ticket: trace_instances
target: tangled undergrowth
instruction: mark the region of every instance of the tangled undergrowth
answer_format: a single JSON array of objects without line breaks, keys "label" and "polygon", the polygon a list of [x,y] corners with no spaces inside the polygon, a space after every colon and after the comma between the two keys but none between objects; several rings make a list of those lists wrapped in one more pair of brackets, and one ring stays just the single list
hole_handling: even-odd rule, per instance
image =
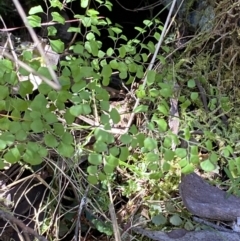
[{"label": "tangled undergrowth", "polygon": [[[192,221],[190,214],[183,208],[179,195],[178,186],[182,175],[195,171],[229,192],[239,195],[238,187],[240,170],[238,108],[239,62],[239,1],[222,0],[214,4],[214,15],[210,29],[192,31],[192,36],[186,36],[181,32],[183,26],[172,26],[171,32],[166,35],[153,70],[145,70],[149,60],[147,53],[154,54],[155,48],[153,41],[140,42],[137,38],[129,41],[120,26],[113,26],[106,20],[98,18],[98,12],[86,6],[86,15],[75,15],[84,27],[84,35],[75,28],[70,28],[73,34],[82,34],[84,39],[66,47],[62,41],[54,39],[50,40],[51,47],[60,60],[54,67],[62,87],[61,91],[52,89],[48,84],[42,83],[35,89],[29,74],[15,58],[13,62],[5,58],[0,59],[1,72],[0,105],[1,109],[0,130],[1,168],[11,167],[1,173],[1,203],[4,210],[9,210],[25,224],[51,240],[70,240],[74,237],[78,238],[108,240],[119,231],[122,238],[135,238],[129,231],[131,227],[141,224],[146,224],[153,229],[167,231],[177,227],[183,227],[188,230],[197,229],[201,227]],[[40,75],[49,78],[47,67],[39,56],[35,56],[36,49],[27,48],[16,53],[19,60],[29,65]],[[5,221],[1,223],[1,238],[6,241],[10,236],[17,240],[21,230],[28,234],[32,241],[34,235],[20,226],[20,231],[7,226]],[[142,35],[148,27],[153,37],[158,41],[162,28],[161,22],[156,19],[151,21],[144,21],[145,28],[136,28]],[[107,29],[115,47],[109,47],[105,53],[101,48],[100,31],[103,26]],[[41,18],[35,15],[43,10],[39,7],[34,7],[28,19],[35,28],[41,23]],[[58,13],[52,16],[54,21],[63,25],[64,21]],[[63,6],[60,1],[50,1],[50,7]],[[129,129],[127,128],[132,113],[136,113]],[[28,76],[29,80],[18,83],[21,76]],[[140,104],[133,110],[136,99],[140,99]],[[50,37],[56,32],[51,28],[48,33]],[[106,2],[105,6],[111,9],[111,3]],[[126,44],[117,45],[119,39]],[[146,83],[142,82],[146,75]]]}]

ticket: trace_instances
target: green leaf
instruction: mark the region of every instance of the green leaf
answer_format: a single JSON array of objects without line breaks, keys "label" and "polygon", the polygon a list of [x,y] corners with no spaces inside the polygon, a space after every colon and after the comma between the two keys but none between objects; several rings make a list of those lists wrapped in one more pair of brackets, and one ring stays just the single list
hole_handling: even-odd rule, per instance
[{"label": "green leaf", "polygon": [[17,162],[21,159],[21,155],[17,147],[16,147],[14,148],[13,148],[9,150],[8,151],[4,156],[4,158],[7,162],[12,163],[12,164]]},{"label": "green leaf", "polygon": [[103,152],[107,151],[107,147],[106,143],[105,143],[101,141],[97,141],[93,144],[95,145],[93,146],[95,151],[98,152]]},{"label": "green leaf", "polygon": [[198,155],[199,151],[198,153],[198,146],[193,146],[195,145],[191,146],[191,154],[194,155]]},{"label": "green leaf", "polygon": [[157,109],[166,116],[169,115],[169,111],[164,104],[159,104],[161,105],[158,105]]},{"label": "green leaf", "polygon": [[30,15],[32,16],[28,16],[27,19],[30,26],[34,28],[35,27],[41,27],[41,18],[39,16],[35,15]]},{"label": "green leaf", "polygon": [[186,149],[182,148],[177,148],[175,151],[175,153],[178,157],[183,158],[187,156],[187,152]]},{"label": "green leaf", "polygon": [[29,81],[23,81],[19,83],[19,89],[18,93],[22,96],[20,97],[24,97],[28,94],[31,94],[33,91],[33,84]]},{"label": "green leaf", "polygon": [[132,139],[132,136],[128,134],[123,134],[122,136],[121,134],[120,140],[123,144],[127,144],[131,143]]},{"label": "green leaf", "polygon": [[26,111],[28,107],[28,102],[23,100],[19,98],[15,98],[17,99],[13,99],[11,100],[12,104],[11,102],[12,106],[16,109],[14,110],[22,111]]},{"label": "green leaf", "polygon": [[147,44],[147,46],[151,54],[152,52],[152,55],[155,51],[155,46],[153,42],[151,41],[150,40]]},{"label": "green leaf", "polygon": [[52,17],[53,17],[52,21],[55,21],[61,24],[64,24],[65,22],[65,18],[62,16],[57,12],[51,12]]},{"label": "green leaf", "polygon": [[164,158],[164,160],[169,161],[173,160],[175,155],[175,152],[171,150],[165,149]]},{"label": "green leaf", "polygon": [[115,124],[119,123],[121,119],[120,116],[119,112],[114,108],[112,108],[112,109],[109,114],[110,114],[110,116],[114,124]]},{"label": "green leaf", "polygon": [[190,100],[188,100],[184,101],[181,105],[180,103],[180,107],[184,110],[186,109],[192,104]]},{"label": "green leaf", "polygon": [[154,35],[153,35],[156,40],[159,41],[161,35],[159,34],[161,33],[155,32]]},{"label": "green leaf", "polygon": [[170,51],[170,48],[167,46],[161,46],[162,49],[167,53],[171,52]]},{"label": "green leaf", "polygon": [[134,29],[136,29],[138,31],[142,34],[146,32],[146,30],[140,27],[136,27],[138,26],[134,27]]},{"label": "green leaf", "polygon": [[120,152],[119,148],[115,146],[113,148],[112,146],[109,150],[109,153],[114,156],[118,156]]},{"label": "green leaf", "polygon": [[107,164],[113,167],[117,167],[119,163],[119,159],[112,155],[108,156],[107,155],[106,160]]},{"label": "green leaf", "polygon": [[0,139],[0,150],[4,150],[5,149],[7,145],[6,142]]},{"label": "green leaf", "polygon": [[185,167],[189,162],[186,158],[182,158],[178,163],[180,166],[181,167]]},{"label": "green leaf", "polygon": [[48,26],[47,29],[48,32],[47,33],[48,36],[56,36],[57,32],[57,29],[53,26]]},{"label": "green leaf", "polygon": [[146,90],[141,88],[140,87],[137,91],[136,89],[136,93],[137,97],[142,99],[146,97],[147,93],[146,95]]},{"label": "green leaf", "polygon": [[106,101],[102,100],[104,101],[100,101],[100,105],[102,110],[107,111],[110,109],[110,105],[109,101]]},{"label": "green leaf", "polygon": [[115,167],[111,165],[107,164],[105,164],[103,168],[104,172],[107,174],[112,174],[114,171]]},{"label": "green leaf", "polygon": [[111,27],[111,30],[117,34],[123,33],[122,32],[122,30],[120,28],[116,27]]},{"label": "green leaf", "polygon": [[112,228],[112,224],[110,223],[106,223],[102,221],[99,219],[93,218],[95,219],[91,220],[94,225],[99,232],[102,233],[106,234],[107,236],[111,236],[113,235]]},{"label": "green leaf", "polygon": [[158,214],[160,215],[153,216],[152,221],[153,224],[158,225],[162,225],[166,224],[167,221],[166,216],[165,218],[162,214]]},{"label": "green leaf", "polygon": [[125,50],[124,46],[122,46],[118,49],[119,53],[119,57],[122,58],[124,58],[126,54],[126,48]]},{"label": "green leaf", "polygon": [[109,133],[99,128],[96,128],[94,134],[94,135],[96,139],[96,140],[100,141],[107,142],[109,137],[108,135]]},{"label": "green leaf", "polygon": [[102,172],[98,172],[98,177],[99,181],[103,181],[107,180],[107,176],[103,173]]},{"label": "green leaf", "polygon": [[87,172],[91,175],[96,175],[98,172],[98,167],[96,166],[90,166],[87,168]]},{"label": "green leaf", "polygon": [[190,79],[187,84],[188,87],[190,88],[194,88],[196,85],[195,81],[192,79]]},{"label": "green leaf", "polygon": [[76,54],[83,54],[84,50],[84,46],[79,44],[76,44],[73,48],[73,52]]},{"label": "green leaf", "polygon": [[169,172],[169,171],[171,167],[169,163],[170,162],[164,161],[163,165],[162,166],[162,171],[165,172]]},{"label": "green leaf", "polygon": [[38,94],[31,103],[30,106],[32,110],[39,111],[42,113],[43,110],[46,110],[46,105],[47,107],[48,102],[45,96],[41,94]]},{"label": "green leaf", "polygon": [[208,151],[211,151],[213,147],[212,142],[209,140],[208,139],[205,143],[205,145]]},{"label": "green leaf", "polygon": [[119,68],[118,64],[119,65],[116,59],[112,60],[111,59],[110,63],[109,63],[111,68],[114,69],[118,69]]},{"label": "green leaf", "polygon": [[184,225],[184,229],[186,229],[188,231],[193,231],[195,227],[191,221],[187,221]]},{"label": "green leaf", "polygon": [[103,123],[105,125],[109,125],[110,118],[109,115],[105,114],[102,114],[100,118],[101,123]]},{"label": "green leaf", "polygon": [[56,135],[61,136],[63,135],[65,131],[63,125],[60,123],[55,123],[54,125],[53,123],[53,128],[55,132]]},{"label": "green leaf", "polygon": [[134,109],[134,113],[147,112],[149,108],[149,106],[145,105],[139,105],[138,107]]},{"label": "green leaf", "polygon": [[89,104],[80,104],[82,105],[77,105],[73,106],[70,108],[70,112],[72,115],[77,117],[78,116],[84,114],[82,115],[87,115],[91,113],[91,108]]},{"label": "green leaf", "polygon": [[98,180],[96,176],[90,176],[90,174],[87,178],[88,182],[93,185],[94,185],[98,184]]},{"label": "green leaf", "polygon": [[71,144],[73,143],[66,144],[62,142],[63,143],[60,143],[57,149],[60,155],[65,156],[63,157],[68,157],[68,158],[72,157],[74,153],[74,149],[72,145]]},{"label": "green leaf", "polygon": [[216,166],[208,159],[206,160],[201,162],[200,165],[203,170],[207,172],[210,172],[216,169]]},{"label": "green leaf", "polygon": [[213,163],[217,163],[219,159],[219,156],[214,152],[212,152],[209,158],[209,160]]},{"label": "green leaf", "polygon": [[13,144],[15,140],[15,136],[13,134],[6,132],[5,132],[1,135],[0,136],[0,140],[4,141],[8,146],[9,144],[9,146]]},{"label": "green leaf", "polygon": [[67,132],[65,132],[62,136],[61,138],[63,143],[67,144],[66,145],[74,143],[73,142],[73,137],[71,133]]},{"label": "green leaf", "polygon": [[156,76],[156,72],[152,70],[149,70],[147,73],[147,83],[149,86],[152,85],[155,81]]},{"label": "green leaf", "polygon": [[160,119],[156,120],[156,121],[158,125],[159,130],[162,132],[166,131],[168,126],[166,121],[163,119]]},{"label": "green leaf", "polygon": [[12,70],[13,72],[13,63],[9,60],[5,59],[1,59],[3,60],[0,60],[0,64],[1,68],[0,73],[3,74],[3,72],[10,73]]},{"label": "green leaf", "polygon": [[149,20],[145,20],[143,21],[144,25],[146,25],[147,27],[151,27],[149,26],[153,25],[153,21]]},{"label": "green leaf", "polygon": [[70,125],[74,122],[75,118],[72,114],[71,114],[69,109],[68,108],[64,114],[64,118],[66,122],[66,124]]},{"label": "green leaf", "polygon": [[38,73],[49,79],[51,79],[51,75],[47,67],[42,67],[44,66],[40,67],[38,70]]},{"label": "green leaf", "polygon": [[89,43],[90,43],[91,51],[92,55],[94,56],[98,56],[99,49],[98,44],[96,40],[90,40]]},{"label": "green leaf", "polygon": [[2,158],[1,160],[0,158],[0,167],[1,171],[3,168],[4,170],[7,165]]},{"label": "green leaf", "polygon": [[192,92],[191,95],[191,100],[195,101],[199,98],[199,94],[196,92]]},{"label": "green leaf", "polygon": [[128,160],[129,156],[129,151],[127,147],[121,147],[120,150],[120,154],[119,159],[124,162],[124,161]]},{"label": "green leaf", "polygon": [[175,226],[180,226],[182,224],[182,220],[179,215],[176,214],[172,216],[169,221],[171,221],[169,222]]},{"label": "green leaf", "polygon": [[81,0],[81,8],[87,8],[89,4],[89,0]]},{"label": "green leaf", "polygon": [[42,163],[42,157],[35,151],[30,149],[26,149],[25,153],[23,155],[23,160],[28,163],[32,165],[38,165]]},{"label": "green leaf", "polygon": [[43,132],[44,128],[44,125],[41,119],[37,119],[33,121],[30,126],[31,126],[31,129],[36,133],[38,133]]},{"label": "green leaf", "polygon": [[159,170],[159,165],[156,163],[149,163],[147,168],[151,171],[155,171],[154,172],[158,170]]},{"label": "green leaf", "polygon": [[[51,7],[55,8],[56,7],[60,9],[63,9],[64,6],[63,5],[59,0],[52,0],[50,1],[49,1],[51,5]],[[69,2],[69,0],[66,1]]]},{"label": "green leaf", "polygon": [[199,164],[199,156],[197,155],[191,155],[190,158],[190,162],[193,164]]},{"label": "green leaf", "polygon": [[7,118],[0,118],[0,130],[9,130],[10,120]]},{"label": "green leaf", "polygon": [[23,156],[23,160],[28,163],[32,165],[38,165],[42,163],[42,157],[40,155],[36,154],[32,155],[32,152],[30,155],[30,151],[27,150],[25,154]]},{"label": "green leaf", "polygon": [[43,116],[46,121],[48,124],[52,124],[58,122],[58,120],[56,116],[57,115],[50,112],[49,112],[44,115]]},{"label": "green leaf", "polygon": [[5,99],[8,95],[9,97],[9,88],[6,86],[1,85],[0,92],[0,100],[1,100]]},{"label": "green leaf", "polygon": [[16,138],[16,140],[21,141],[25,141],[27,139],[28,133],[24,130],[18,130],[20,131],[16,132],[15,136]]},{"label": "green leaf", "polygon": [[159,155],[158,155],[154,153],[150,153],[152,152],[148,153],[147,153],[146,157],[145,157],[147,161],[151,162],[155,162],[159,160]]},{"label": "green leaf", "polygon": [[106,79],[107,80],[108,78],[108,81],[104,81],[106,82],[102,84],[105,86],[107,86],[109,83],[110,76],[112,75],[112,67],[111,69],[110,65],[104,65],[102,69],[101,75],[105,78],[103,79]]},{"label": "green leaf", "polygon": [[39,4],[38,6],[32,7],[29,11],[29,15],[33,15],[34,14],[43,12],[43,10],[41,6]]},{"label": "green leaf", "polygon": [[47,146],[52,147],[52,148],[57,147],[58,143],[58,142],[54,136],[50,134],[45,134],[44,137],[44,141]]},{"label": "green leaf", "polygon": [[195,171],[193,170],[195,169],[193,165],[190,163],[189,163],[183,168],[181,169],[183,170],[181,170],[183,174],[189,174]]},{"label": "green leaf", "polygon": [[[52,89],[49,85],[45,83],[42,83],[38,86],[38,90],[41,94],[45,95],[49,94],[52,90]],[[56,91],[52,91],[55,92],[56,94]],[[53,99],[56,100],[56,99],[57,98]]]},{"label": "green leaf", "polygon": [[173,95],[173,92],[171,88],[169,87],[170,88],[166,88],[160,89],[160,94],[162,97],[169,98]]},{"label": "green leaf", "polygon": [[165,148],[169,148],[173,145],[172,144],[173,141],[171,136],[166,136],[164,139],[163,145]]},{"label": "green leaf", "polygon": [[157,141],[155,139],[148,137],[144,140],[144,146],[148,151],[152,151],[157,148]]},{"label": "green leaf", "polygon": [[44,158],[48,155],[48,151],[45,147],[41,146],[40,145],[38,152],[38,153],[40,156],[40,157]]},{"label": "green leaf", "polygon": [[[102,155],[94,153],[90,153],[88,159],[89,163],[95,165],[101,165],[103,163],[102,156]],[[90,174],[92,174],[91,172]]]},{"label": "green leaf", "polygon": [[92,22],[91,19],[91,18],[85,16],[85,17],[82,18],[82,22],[83,26],[87,28],[87,27],[91,27]]},{"label": "green leaf", "polygon": [[[112,56],[114,54],[114,51],[113,48],[108,48],[107,52],[106,53],[107,53],[107,56],[109,56],[109,57]],[[111,67],[112,68],[112,65],[110,64]],[[113,61],[113,60],[112,60]],[[111,62],[110,62],[111,63]],[[117,66],[116,66],[117,67]]]},{"label": "green leaf", "polygon": [[87,15],[90,16],[95,16],[99,15],[99,12],[94,9],[88,9],[87,11]]},{"label": "green leaf", "polygon": [[49,39],[52,50],[57,53],[62,53],[64,50],[64,43],[60,40],[51,40]]},{"label": "green leaf", "polygon": [[30,61],[33,57],[33,53],[30,51],[26,51],[28,50],[24,51],[22,55],[23,55],[23,60],[26,61]]}]

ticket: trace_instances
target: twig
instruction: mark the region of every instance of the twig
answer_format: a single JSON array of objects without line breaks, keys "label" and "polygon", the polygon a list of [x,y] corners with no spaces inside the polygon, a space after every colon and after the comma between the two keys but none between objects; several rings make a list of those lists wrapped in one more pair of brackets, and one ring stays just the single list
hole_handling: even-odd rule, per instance
[{"label": "twig", "polygon": [[212,222],[207,221],[200,218],[194,216],[193,219],[195,222],[205,225],[220,231],[231,232],[231,231],[233,232],[232,230],[228,229],[212,223]]},{"label": "twig", "polygon": [[206,92],[199,80],[195,80],[195,82],[199,90],[200,95],[204,106],[205,111],[208,112],[209,112],[207,97]]},{"label": "twig", "polygon": [[5,220],[8,221],[9,221],[13,224],[15,224],[21,228],[24,233],[30,234],[37,238],[38,240],[43,241],[49,241],[46,238],[40,235],[35,231],[27,226],[20,220],[15,217],[9,213],[5,211],[1,210],[0,211],[0,217]]},{"label": "twig", "polygon": [[[24,29],[27,27],[25,26],[18,26],[20,27],[6,28],[0,29],[0,32],[8,32],[15,31],[20,29]],[[41,26],[53,26],[59,24],[59,23],[51,21],[47,22],[41,23]],[[77,19],[73,19],[69,20],[66,20],[65,23],[79,22],[81,20]],[[99,19],[105,18],[103,17],[99,17]]]},{"label": "twig", "polygon": [[80,241],[81,239],[81,223],[80,219],[81,217],[82,211],[87,202],[87,196],[89,188],[89,186],[88,186],[84,194],[84,196],[83,196],[79,205],[78,214],[77,223],[76,221],[75,231],[74,240],[76,241]]},{"label": "twig", "polygon": [[[17,70],[18,70],[18,59],[16,53],[15,53],[13,44],[11,38],[11,34],[7,32],[7,39],[8,39],[6,44],[8,43],[10,45],[10,49],[13,56],[15,60],[14,62],[15,62]],[[1,15],[0,18],[2,22],[5,29],[7,28],[5,23]],[[5,50],[5,45],[4,48],[3,53]]]},{"label": "twig", "polygon": [[[147,72],[152,69],[156,59],[158,53],[166,33],[167,27],[168,29],[169,22],[171,17],[177,0],[173,0],[172,4],[170,9],[163,29],[155,51],[151,61],[148,67]],[[130,117],[127,126],[127,131],[124,133],[128,132],[133,120],[135,115],[134,111],[133,112]],[[140,98],[137,98],[134,106],[133,110],[135,110],[138,106],[140,102]],[[145,75],[142,86],[143,86],[143,90],[145,88],[147,80],[147,76]]]},{"label": "twig", "polygon": [[55,87],[52,87],[56,89],[61,89],[61,86],[59,82],[56,74],[49,63],[49,61],[46,57],[45,53],[41,44],[39,44],[39,40],[36,34],[33,29],[29,24],[25,13],[23,9],[18,0],[13,0],[14,3],[18,11],[18,12],[27,28],[37,49],[38,49],[39,53],[46,64],[47,67],[50,74],[52,78],[55,83]]},{"label": "twig", "polygon": [[[29,66],[23,62],[18,59],[17,62],[18,65],[34,75],[38,76],[45,82],[50,86],[55,89],[59,89],[59,85],[57,84],[52,81],[51,81],[42,75],[41,75]],[[15,60],[9,53],[3,52],[3,55],[9,59],[13,61],[15,61]]]},{"label": "twig", "polygon": [[121,237],[118,224],[116,215],[113,202],[111,188],[110,183],[108,183],[108,189],[110,201],[109,207],[109,211],[111,218],[113,226],[115,241],[121,241]]}]

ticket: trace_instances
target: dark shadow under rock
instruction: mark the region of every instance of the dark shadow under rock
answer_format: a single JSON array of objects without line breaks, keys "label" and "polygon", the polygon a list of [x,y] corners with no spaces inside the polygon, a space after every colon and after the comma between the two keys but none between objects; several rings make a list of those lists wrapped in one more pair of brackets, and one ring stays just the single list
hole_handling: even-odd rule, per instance
[{"label": "dark shadow under rock", "polygon": [[219,189],[219,188],[212,186],[202,179],[201,177],[194,173],[187,175],[183,177],[179,188],[180,194],[184,204],[188,210],[190,212],[195,215],[200,217],[205,218],[216,220],[227,221],[233,221],[240,217],[240,198],[232,195],[228,196],[226,192]]}]

